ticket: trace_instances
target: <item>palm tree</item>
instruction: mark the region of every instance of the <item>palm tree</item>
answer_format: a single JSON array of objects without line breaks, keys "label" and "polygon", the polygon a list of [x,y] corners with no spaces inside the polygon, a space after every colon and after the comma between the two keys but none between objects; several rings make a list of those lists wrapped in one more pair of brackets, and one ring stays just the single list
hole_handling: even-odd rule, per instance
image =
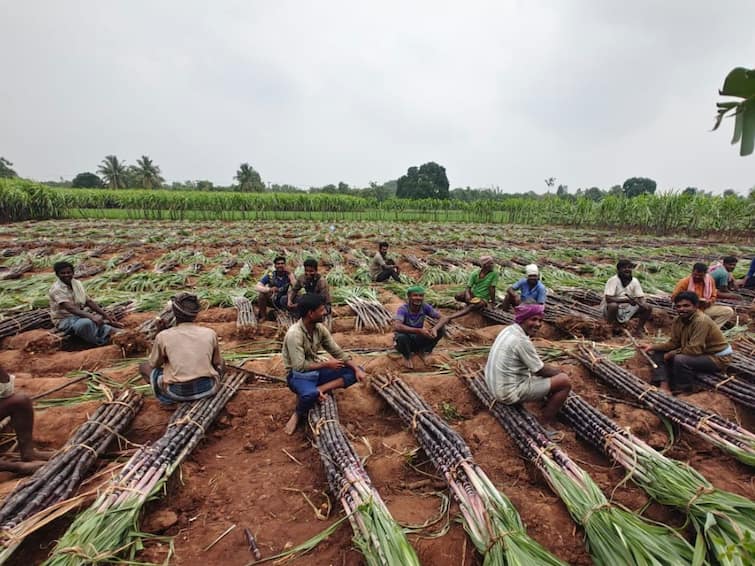
[{"label": "palm tree", "polygon": [[147,156],[143,156],[137,160],[137,165],[135,168],[135,174],[140,186],[146,189],[152,189],[160,186],[164,180],[161,176],[160,167],[154,164],[152,160]]},{"label": "palm tree", "polygon": [[260,192],[264,191],[264,187],[259,174],[256,170],[247,163],[242,163],[234,178],[238,181],[239,185],[241,191]]},{"label": "palm tree", "polygon": [[104,158],[97,171],[102,177],[108,187],[113,189],[126,188],[127,184],[127,172],[125,163],[118,160],[117,156],[109,155]]}]

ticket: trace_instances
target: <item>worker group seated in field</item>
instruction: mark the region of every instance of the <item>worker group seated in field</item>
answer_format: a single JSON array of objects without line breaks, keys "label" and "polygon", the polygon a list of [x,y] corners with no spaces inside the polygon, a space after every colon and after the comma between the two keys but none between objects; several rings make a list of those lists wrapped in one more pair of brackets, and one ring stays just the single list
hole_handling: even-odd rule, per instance
[{"label": "worker group seated in field", "polygon": [[[401,353],[405,367],[409,369],[413,369],[412,357],[416,354],[424,360],[433,350],[445,333],[444,327],[451,319],[461,316],[460,311],[449,316],[443,316],[431,305],[425,302],[425,289],[417,284],[407,289],[407,302],[399,307],[393,319],[394,338],[395,348]],[[425,328],[425,323],[428,317],[436,321],[431,328]]]},{"label": "worker group seated in field", "polygon": [[88,296],[81,282],[74,278],[74,267],[70,262],[60,261],[54,264],[53,268],[57,279],[50,289],[48,295],[52,321],[56,328],[69,335],[75,336],[87,343],[98,346],[106,344],[121,325],[107,314],[97,303]]},{"label": "worker group seated in field", "polygon": [[[515,308],[515,323],[508,326],[499,333],[490,350],[485,368],[485,382],[496,399],[504,404],[511,405],[527,401],[546,400],[543,414],[546,424],[551,425],[555,422],[556,416],[571,390],[570,377],[558,367],[544,364],[540,358],[531,340],[542,326],[545,306],[537,304],[524,304]],[[557,439],[558,434],[549,430],[549,436],[553,439]]]},{"label": "worker group seated in field", "polygon": [[41,467],[55,453],[34,448],[33,437],[34,413],[31,399],[27,396],[15,393],[15,376],[7,372],[4,368],[0,366],[0,421],[9,417],[11,426],[15,432],[19,451],[19,461],[13,461],[6,457],[0,458],[0,471],[7,471],[19,474],[31,474]]},{"label": "worker group seated in field", "polygon": [[[289,328],[283,340],[282,357],[287,374],[287,385],[297,396],[296,408],[287,423],[284,430],[289,435],[294,433],[299,423],[304,420],[310,408],[331,390],[348,387],[365,377],[364,371],[352,361],[350,356],[339,347],[322,321],[326,314],[324,298],[317,294],[305,294],[298,303],[300,319]],[[324,350],[333,357],[329,359],[321,359],[318,352]]]},{"label": "worker group seated in field", "polygon": [[604,295],[601,305],[605,319],[613,326],[614,334],[619,334],[627,323],[633,318],[638,318],[634,334],[640,336],[646,332],[645,323],[652,317],[652,309],[647,303],[640,283],[637,278],[633,276],[633,269],[637,266],[631,260],[623,259],[616,264],[617,274],[607,280],[604,290]]},{"label": "worker group seated in field", "polygon": [[486,255],[479,258],[480,268],[472,273],[469,279],[466,289],[454,297],[456,301],[466,303],[467,307],[462,312],[465,314],[470,311],[484,308],[489,304],[493,305],[495,303],[496,291],[499,275],[498,270],[494,268],[494,262],[492,256]]},{"label": "worker group seated in field", "polygon": [[194,323],[200,309],[200,304],[196,295],[183,292],[170,299],[176,325],[158,332],[147,362],[140,364],[140,372],[145,380],[151,384],[155,395],[162,405],[170,406],[178,402],[194,401],[214,395],[218,390],[218,381],[223,369],[223,360],[220,353],[217,336],[212,329],[200,326]]},{"label": "worker group seated in field", "polygon": [[691,291],[683,291],[674,296],[674,305],[678,315],[672,324],[670,340],[660,344],[648,344],[642,347],[653,359],[658,366],[654,371],[652,383],[667,392],[672,393],[694,390],[695,374],[713,374],[724,371],[730,362],[733,351],[718,325],[700,307],[700,300],[697,294]]},{"label": "worker group seated in field", "polygon": [[699,299],[699,308],[719,325],[717,326],[722,327],[734,317],[734,311],[731,307],[718,305],[715,304],[717,297],[717,290],[715,282],[709,273],[706,264],[698,262],[694,264],[691,275],[683,278],[677,283],[671,295],[672,301],[681,293],[685,291],[690,291],[695,293]]},{"label": "worker group seated in field", "polygon": [[283,256],[277,256],[274,260],[274,269],[264,275],[255,288],[258,293],[258,316],[259,320],[267,320],[268,306],[278,310],[285,310],[288,308],[289,296],[289,288],[295,284],[294,276],[286,267],[286,258]]},{"label": "worker group seated in field", "polygon": [[387,253],[389,246],[387,242],[380,242],[378,246],[378,251],[372,258],[369,268],[370,278],[375,282],[383,282],[391,278],[396,282],[400,282],[400,269],[393,259],[388,257]]},{"label": "worker group seated in field", "polygon": [[317,294],[322,296],[325,303],[327,312],[331,313],[331,298],[328,284],[325,278],[318,271],[318,261],[313,258],[308,258],[303,263],[304,273],[298,277],[293,285],[289,286],[287,305],[288,309],[297,312],[296,306],[300,296],[300,292],[303,290],[305,294]]},{"label": "worker group seated in field", "polygon": [[733,274],[733,272],[738,262],[737,258],[733,256],[725,256],[720,262],[716,262],[708,268],[708,272],[712,278],[716,287],[718,299],[726,299],[739,300],[742,298],[734,292],[738,286]]},{"label": "worker group seated in field", "polygon": [[525,277],[520,279],[507,289],[501,308],[508,310],[513,307],[523,304],[533,303],[538,304],[545,304],[547,297],[547,291],[540,278],[539,270],[537,264],[530,264],[525,267]]}]

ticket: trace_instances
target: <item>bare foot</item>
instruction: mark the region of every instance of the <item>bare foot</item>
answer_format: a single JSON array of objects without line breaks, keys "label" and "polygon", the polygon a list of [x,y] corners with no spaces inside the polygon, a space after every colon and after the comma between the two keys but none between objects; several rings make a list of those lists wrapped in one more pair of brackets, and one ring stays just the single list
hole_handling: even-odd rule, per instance
[{"label": "bare foot", "polygon": [[673,395],[670,388],[668,382],[665,381],[660,383],[659,388],[660,390],[669,395]]},{"label": "bare foot", "polygon": [[403,362],[402,362],[405,368],[411,370],[415,369],[412,361],[411,358],[407,359],[408,358],[404,358]]},{"label": "bare foot", "polygon": [[426,352],[420,352],[418,355],[424,364],[427,364],[430,353]]},{"label": "bare foot", "polygon": [[10,462],[2,460],[4,461],[0,461],[0,471],[7,471],[19,474],[28,475],[33,473],[40,468],[47,462],[38,460],[22,462]]},{"label": "bare foot", "polygon": [[287,435],[293,435],[298,425],[299,421],[299,416],[297,413],[293,413],[285,426],[284,431]]},{"label": "bare foot", "polygon": [[42,461],[46,461],[50,459],[57,451],[51,450],[41,450],[33,449],[25,454],[21,454],[21,460],[25,462]]}]

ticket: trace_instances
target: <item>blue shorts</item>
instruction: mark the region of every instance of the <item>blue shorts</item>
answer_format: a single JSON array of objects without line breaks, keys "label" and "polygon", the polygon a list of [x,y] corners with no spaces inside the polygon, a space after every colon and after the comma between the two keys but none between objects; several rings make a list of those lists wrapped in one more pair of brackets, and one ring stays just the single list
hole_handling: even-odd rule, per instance
[{"label": "blue shorts", "polygon": [[163,368],[154,368],[150,375],[150,380],[155,397],[163,404],[172,404],[178,402],[185,402],[198,400],[214,395],[217,391],[218,387],[218,383],[216,379],[212,377],[200,377],[188,382],[176,383],[167,385],[163,383]]}]

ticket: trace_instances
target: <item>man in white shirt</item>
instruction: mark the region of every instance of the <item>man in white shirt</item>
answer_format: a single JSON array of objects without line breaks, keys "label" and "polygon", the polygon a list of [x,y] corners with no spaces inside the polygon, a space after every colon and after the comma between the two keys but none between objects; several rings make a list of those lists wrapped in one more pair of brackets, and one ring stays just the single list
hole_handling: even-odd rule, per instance
[{"label": "man in white shirt", "polygon": [[645,334],[645,323],[652,317],[652,309],[646,302],[644,293],[638,280],[633,276],[632,271],[637,265],[626,259],[622,259],[617,264],[617,274],[607,281],[604,290],[604,298],[601,304],[605,318],[613,326],[614,334],[620,334],[624,325],[632,318],[636,317],[638,320],[634,335],[641,336]]}]

